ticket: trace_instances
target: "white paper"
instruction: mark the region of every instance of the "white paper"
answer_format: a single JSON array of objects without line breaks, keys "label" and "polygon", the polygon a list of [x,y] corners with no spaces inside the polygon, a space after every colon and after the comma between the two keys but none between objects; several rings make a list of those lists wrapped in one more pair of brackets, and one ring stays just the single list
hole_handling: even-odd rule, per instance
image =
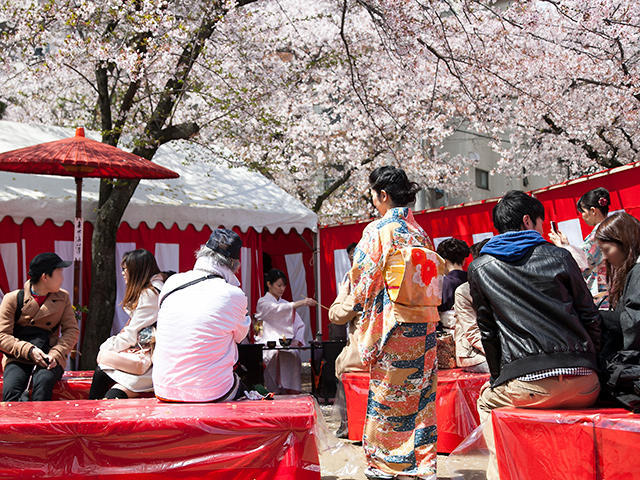
[{"label": "white paper", "polygon": [[18,244],[14,242],[12,243],[4,243],[0,244],[0,256],[2,260],[10,291],[18,289]]},{"label": "white paper", "polygon": [[[74,254],[74,242],[68,240],[66,241],[54,241],[54,252],[67,262]],[[68,292],[73,298],[74,276],[74,263],[68,268],[63,269],[63,281],[62,288]],[[80,280],[78,288],[78,302],[82,304],[82,275],[80,275]]]},{"label": "white paper", "polygon": [[574,219],[558,222],[558,230],[564,234],[567,238],[570,244],[574,246],[579,247],[582,245],[584,237],[581,227],[579,219],[577,218]]},{"label": "white paper", "polygon": [[490,239],[494,236],[493,232],[482,232],[484,233],[480,233],[474,234],[472,235],[473,243],[475,244],[480,242],[486,239]]},{"label": "white paper", "polygon": [[433,239],[434,247],[436,250],[437,248],[441,242],[450,238],[452,238],[451,236],[447,236],[445,237],[437,237]]},{"label": "white paper", "polygon": [[74,233],[73,256],[73,261],[82,261],[82,254],[83,248],[82,244],[83,238],[83,218],[75,218],[74,227]]},{"label": "white paper", "polygon": [[336,284],[336,291],[338,290],[339,286],[344,278],[346,273],[351,269],[351,265],[348,254],[346,249],[338,249],[334,251],[334,268]]}]

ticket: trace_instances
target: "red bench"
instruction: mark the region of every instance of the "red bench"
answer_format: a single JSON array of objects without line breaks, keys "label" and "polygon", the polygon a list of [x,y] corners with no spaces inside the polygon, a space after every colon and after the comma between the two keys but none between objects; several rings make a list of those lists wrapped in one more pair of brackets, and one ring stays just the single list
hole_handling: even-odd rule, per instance
[{"label": "red bench", "polygon": [[306,396],[265,401],[249,401],[212,404],[185,404],[163,403],[153,399],[11,403],[0,404],[0,438],[3,444],[0,459],[0,478],[38,479],[42,478],[79,479],[91,478],[156,479],[247,479],[320,480],[320,470],[314,432],[316,417],[313,399]]},{"label": "red bench", "polygon": [[[489,379],[489,374],[464,373],[461,369],[439,370],[436,403],[436,409],[438,432],[438,438],[437,449],[439,453],[451,453],[479,424],[479,420],[476,405],[481,386]],[[369,373],[345,373],[342,377],[345,392],[347,407],[349,439],[358,441],[362,439],[369,388]]]},{"label": "red bench", "polygon": [[640,416],[622,409],[544,410],[501,408],[492,412],[496,453],[501,480],[569,479],[574,480],[640,480],[640,456],[637,449],[640,444]]},{"label": "red bench", "polygon": [[[88,399],[90,387],[92,381],[93,371],[70,371],[64,373],[62,379],[58,382],[56,384],[53,391],[52,400],[67,400]],[[2,376],[0,373],[0,392],[2,389]]]},{"label": "red bench", "polygon": [[[69,371],[64,373],[62,378],[54,387],[52,395],[52,400],[73,400],[88,399],[94,371]],[[141,397],[146,398],[154,397],[153,392],[141,394]],[[3,381],[0,373],[0,392],[2,389]]]}]

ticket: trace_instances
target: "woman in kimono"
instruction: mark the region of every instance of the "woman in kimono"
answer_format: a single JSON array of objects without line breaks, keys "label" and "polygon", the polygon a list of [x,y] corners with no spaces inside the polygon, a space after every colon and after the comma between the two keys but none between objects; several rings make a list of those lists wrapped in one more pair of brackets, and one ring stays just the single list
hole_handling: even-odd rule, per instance
[{"label": "woman in kimono", "polygon": [[607,218],[610,204],[610,194],[605,188],[599,187],[584,194],[578,201],[576,207],[584,222],[593,228],[582,244],[578,247],[569,244],[567,237],[561,232],[550,232],[549,238],[557,246],[565,248],[570,251],[581,270],[584,278],[595,302],[601,310],[608,310],[609,304],[607,293],[608,288],[606,266],[603,255],[595,236],[597,230],[600,224]]},{"label": "woman in kimono", "polygon": [[435,410],[436,386],[436,326],[439,319],[437,307],[441,302],[441,291],[444,262],[433,250],[431,240],[415,220],[407,205],[415,201],[418,185],[409,181],[403,170],[386,165],[371,172],[369,179],[374,206],[383,217],[367,226],[357,247],[350,276],[354,290],[355,309],[363,312],[358,329],[360,356],[370,371],[369,394],[363,441],[368,467],[365,473],[369,479],[411,478],[436,479],[437,438]]},{"label": "woman in kimono", "polygon": [[[281,270],[271,269],[266,276],[266,294],[258,300],[256,311],[256,319],[261,322],[263,330],[259,340],[264,343],[268,341],[275,341],[277,346],[281,338],[292,339],[291,346],[303,346],[305,342],[305,325],[301,318],[296,312],[296,308],[316,305],[316,300],[307,298],[293,302],[285,301],[282,297],[287,285],[287,278]],[[265,367],[265,386],[271,391],[282,394],[296,394],[301,392],[301,359],[297,350],[275,350],[266,350],[264,355]]]}]

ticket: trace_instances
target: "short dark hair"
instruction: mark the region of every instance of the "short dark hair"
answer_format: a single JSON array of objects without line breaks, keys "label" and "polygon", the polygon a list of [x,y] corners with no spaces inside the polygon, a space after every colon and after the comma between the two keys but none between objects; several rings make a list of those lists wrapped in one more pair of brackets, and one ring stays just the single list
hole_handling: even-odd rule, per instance
[{"label": "short dark hair", "polygon": [[484,246],[484,245],[491,239],[488,238],[484,239],[479,242],[473,244],[470,248],[471,254],[473,259],[475,259],[479,257],[481,251]]},{"label": "short dark hair", "polygon": [[582,195],[578,201],[576,206],[579,214],[584,210],[588,210],[593,207],[599,210],[605,216],[609,213],[610,199],[609,191],[601,186]]},{"label": "short dark hair", "polygon": [[351,242],[346,248],[347,253],[350,254],[351,254],[353,250],[357,247],[357,243],[355,242]]},{"label": "short dark hair", "polygon": [[466,258],[469,256],[470,250],[466,242],[456,238],[448,238],[440,243],[437,248],[437,253],[443,258],[455,264],[463,264]]},{"label": "short dark hair", "polygon": [[508,191],[493,209],[493,222],[496,229],[499,233],[522,230],[523,224],[523,216],[528,215],[534,223],[540,218],[544,220],[545,216],[544,212],[544,208],[541,202],[521,191],[515,190]]},{"label": "short dark hair", "polygon": [[394,206],[400,207],[404,207],[415,201],[416,195],[420,188],[418,184],[414,182],[410,182],[404,170],[393,166],[383,166],[375,169],[370,173],[369,178],[370,187],[379,194],[383,189],[389,196]]},{"label": "short dark hair", "polygon": [[280,270],[272,268],[265,275],[265,290],[268,290],[268,286],[267,283],[273,284],[280,279],[282,279],[286,286],[287,280],[285,273]]}]

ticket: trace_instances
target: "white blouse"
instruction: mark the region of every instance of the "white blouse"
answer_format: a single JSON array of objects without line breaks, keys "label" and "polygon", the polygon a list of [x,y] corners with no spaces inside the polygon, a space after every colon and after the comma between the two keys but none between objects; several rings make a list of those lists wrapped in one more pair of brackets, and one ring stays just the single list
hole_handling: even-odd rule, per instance
[{"label": "white blouse", "polygon": [[263,297],[258,300],[256,311],[256,319],[263,322],[263,333],[258,339],[263,342],[270,341],[274,341],[278,342],[280,338],[285,337],[300,341],[303,345],[305,342],[305,325],[300,316],[296,313],[293,302],[289,302],[280,298],[279,300],[268,291]]}]

